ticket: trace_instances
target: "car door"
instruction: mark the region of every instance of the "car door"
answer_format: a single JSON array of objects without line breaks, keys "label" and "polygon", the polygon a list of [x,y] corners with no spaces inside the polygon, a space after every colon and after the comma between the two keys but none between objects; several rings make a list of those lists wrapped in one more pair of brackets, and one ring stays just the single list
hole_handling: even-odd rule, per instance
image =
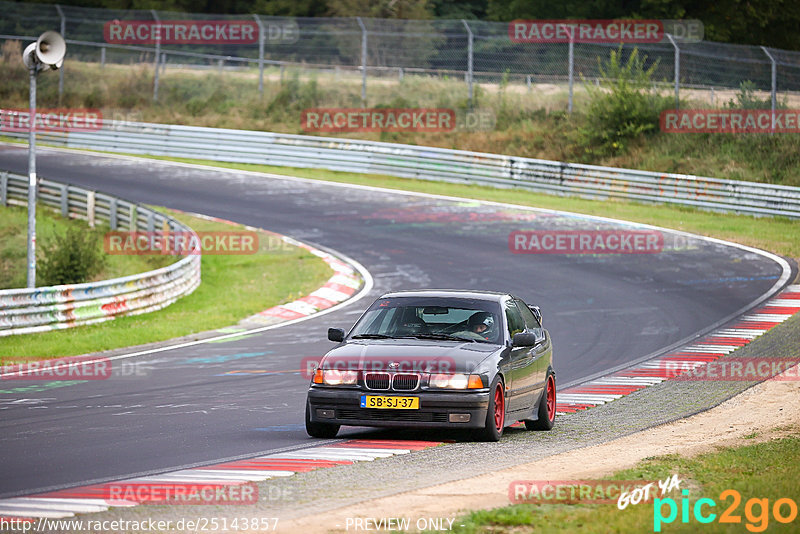
[{"label": "car door", "polygon": [[547,376],[547,369],[551,361],[551,344],[546,331],[542,326],[528,307],[521,299],[515,299],[515,302],[525,323],[526,330],[525,331],[536,335],[537,341],[536,345],[531,348],[531,372],[533,380],[532,402],[536,402],[542,394]]},{"label": "car door", "polygon": [[[510,352],[510,366],[509,370],[510,382],[510,392],[508,400],[508,411],[529,410],[534,401],[533,394],[535,384],[533,351],[534,347],[516,347],[512,345]],[[526,326],[519,309],[513,299],[508,299],[504,305],[507,325],[510,339],[517,333],[524,332]]]}]

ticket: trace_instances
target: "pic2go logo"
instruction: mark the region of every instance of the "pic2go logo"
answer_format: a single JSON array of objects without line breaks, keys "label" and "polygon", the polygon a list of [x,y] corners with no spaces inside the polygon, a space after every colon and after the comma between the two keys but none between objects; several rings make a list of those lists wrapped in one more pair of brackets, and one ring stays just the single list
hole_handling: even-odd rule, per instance
[{"label": "pic2go logo", "polygon": [[[682,493],[680,508],[681,522],[685,524],[690,522],[690,510],[696,522],[706,524],[716,521],[721,524],[742,524],[742,517],[736,513],[742,501],[741,494],[736,490],[729,489],[721,492],[718,498],[722,501],[732,500],[729,506],[717,518],[717,514],[711,511],[718,505],[713,499],[707,498],[698,499],[692,507],[689,500],[689,490],[684,489]],[[789,498],[781,498],[774,501],[771,508],[769,499],[763,498],[751,498],[744,504],[744,514],[747,521],[745,525],[746,529],[751,532],[763,532],[768,528],[770,515],[779,523],[786,524],[793,522],[798,516],[798,507],[796,502]],[[679,510],[678,503],[672,498],[656,498],[654,502],[653,515],[653,526],[654,532],[662,532],[662,524],[672,524],[677,518]]]}]

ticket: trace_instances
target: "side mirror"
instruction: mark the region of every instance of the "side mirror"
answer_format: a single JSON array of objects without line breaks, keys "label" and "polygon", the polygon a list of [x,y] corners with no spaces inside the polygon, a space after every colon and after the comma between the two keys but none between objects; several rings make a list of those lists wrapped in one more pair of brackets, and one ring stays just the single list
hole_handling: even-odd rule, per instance
[{"label": "side mirror", "polygon": [[540,307],[538,306],[529,305],[528,307],[535,317],[541,326],[543,326],[542,323],[542,315]]},{"label": "side mirror", "polygon": [[345,333],[343,329],[339,328],[328,328],[328,340],[336,342],[342,342],[344,339]]},{"label": "side mirror", "polygon": [[516,347],[520,347],[533,346],[537,344],[537,339],[536,335],[532,333],[521,332],[514,335],[512,341],[512,345]]}]

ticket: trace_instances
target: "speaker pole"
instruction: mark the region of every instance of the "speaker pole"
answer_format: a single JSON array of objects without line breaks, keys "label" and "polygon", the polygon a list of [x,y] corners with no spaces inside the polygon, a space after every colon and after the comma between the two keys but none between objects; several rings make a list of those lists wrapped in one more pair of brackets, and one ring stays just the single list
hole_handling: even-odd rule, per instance
[{"label": "speaker pole", "polygon": [[28,163],[28,230],[27,241],[28,245],[27,252],[27,288],[36,288],[36,211],[37,191],[36,158],[35,152],[36,146],[36,82],[39,66],[38,62],[32,62],[29,68],[30,87],[29,118],[29,140]]},{"label": "speaker pole", "polygon": [[42,34],[36,42],[26,47],[23,53],[23,61],[29,72],[30,87],[29,120],[28,182],[28,217],[27,240],[27,288],[36,288],[36,205],[38,183],[36,169],[36,77],[43,68],[57,69],[62,66],[66,50],[66,43],[58,32],[49,31]]}]

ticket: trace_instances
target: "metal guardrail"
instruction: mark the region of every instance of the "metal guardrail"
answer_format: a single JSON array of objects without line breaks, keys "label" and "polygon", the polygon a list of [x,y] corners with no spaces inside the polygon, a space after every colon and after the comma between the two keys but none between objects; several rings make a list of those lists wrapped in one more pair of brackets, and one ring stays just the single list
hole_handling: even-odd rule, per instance
[{"label": "metal guardrail", "polygon": [[[388,175],[409,178],[478,184],[496,187],[516,187],[550,194],[579,196],[594,199],[625,199],[637,201],[681,205],[727,212],[800,218],[800,188],[687,175],[615,168],[448,149],[359,140],[174,125],[107,121],[100,131],[39,134],[38,140],[60,146],[116,152],[283,166]],[[28,134],[4,134],[22,137]]]},{"label": "metal guardrail", "polygon": [[[59,329],[105,321],[124,315],[135,315],[160,309],[195,290],[200,282],[201,257],[198,251],[166,267],[143,273],[99,282],[20,289],[0,290],[0,337]],[[60,210],[62,216],[87,220],[91,227],[99,220],[107,221],[112,230],[122,229],[151,232],[162,230],[189,232],[193,231],[175,219],[140,205],[105,194],[58,182],[40,179],[38,196],[40,203]],[[28,177],[0,171],[0,205],[27,205]]]}]

